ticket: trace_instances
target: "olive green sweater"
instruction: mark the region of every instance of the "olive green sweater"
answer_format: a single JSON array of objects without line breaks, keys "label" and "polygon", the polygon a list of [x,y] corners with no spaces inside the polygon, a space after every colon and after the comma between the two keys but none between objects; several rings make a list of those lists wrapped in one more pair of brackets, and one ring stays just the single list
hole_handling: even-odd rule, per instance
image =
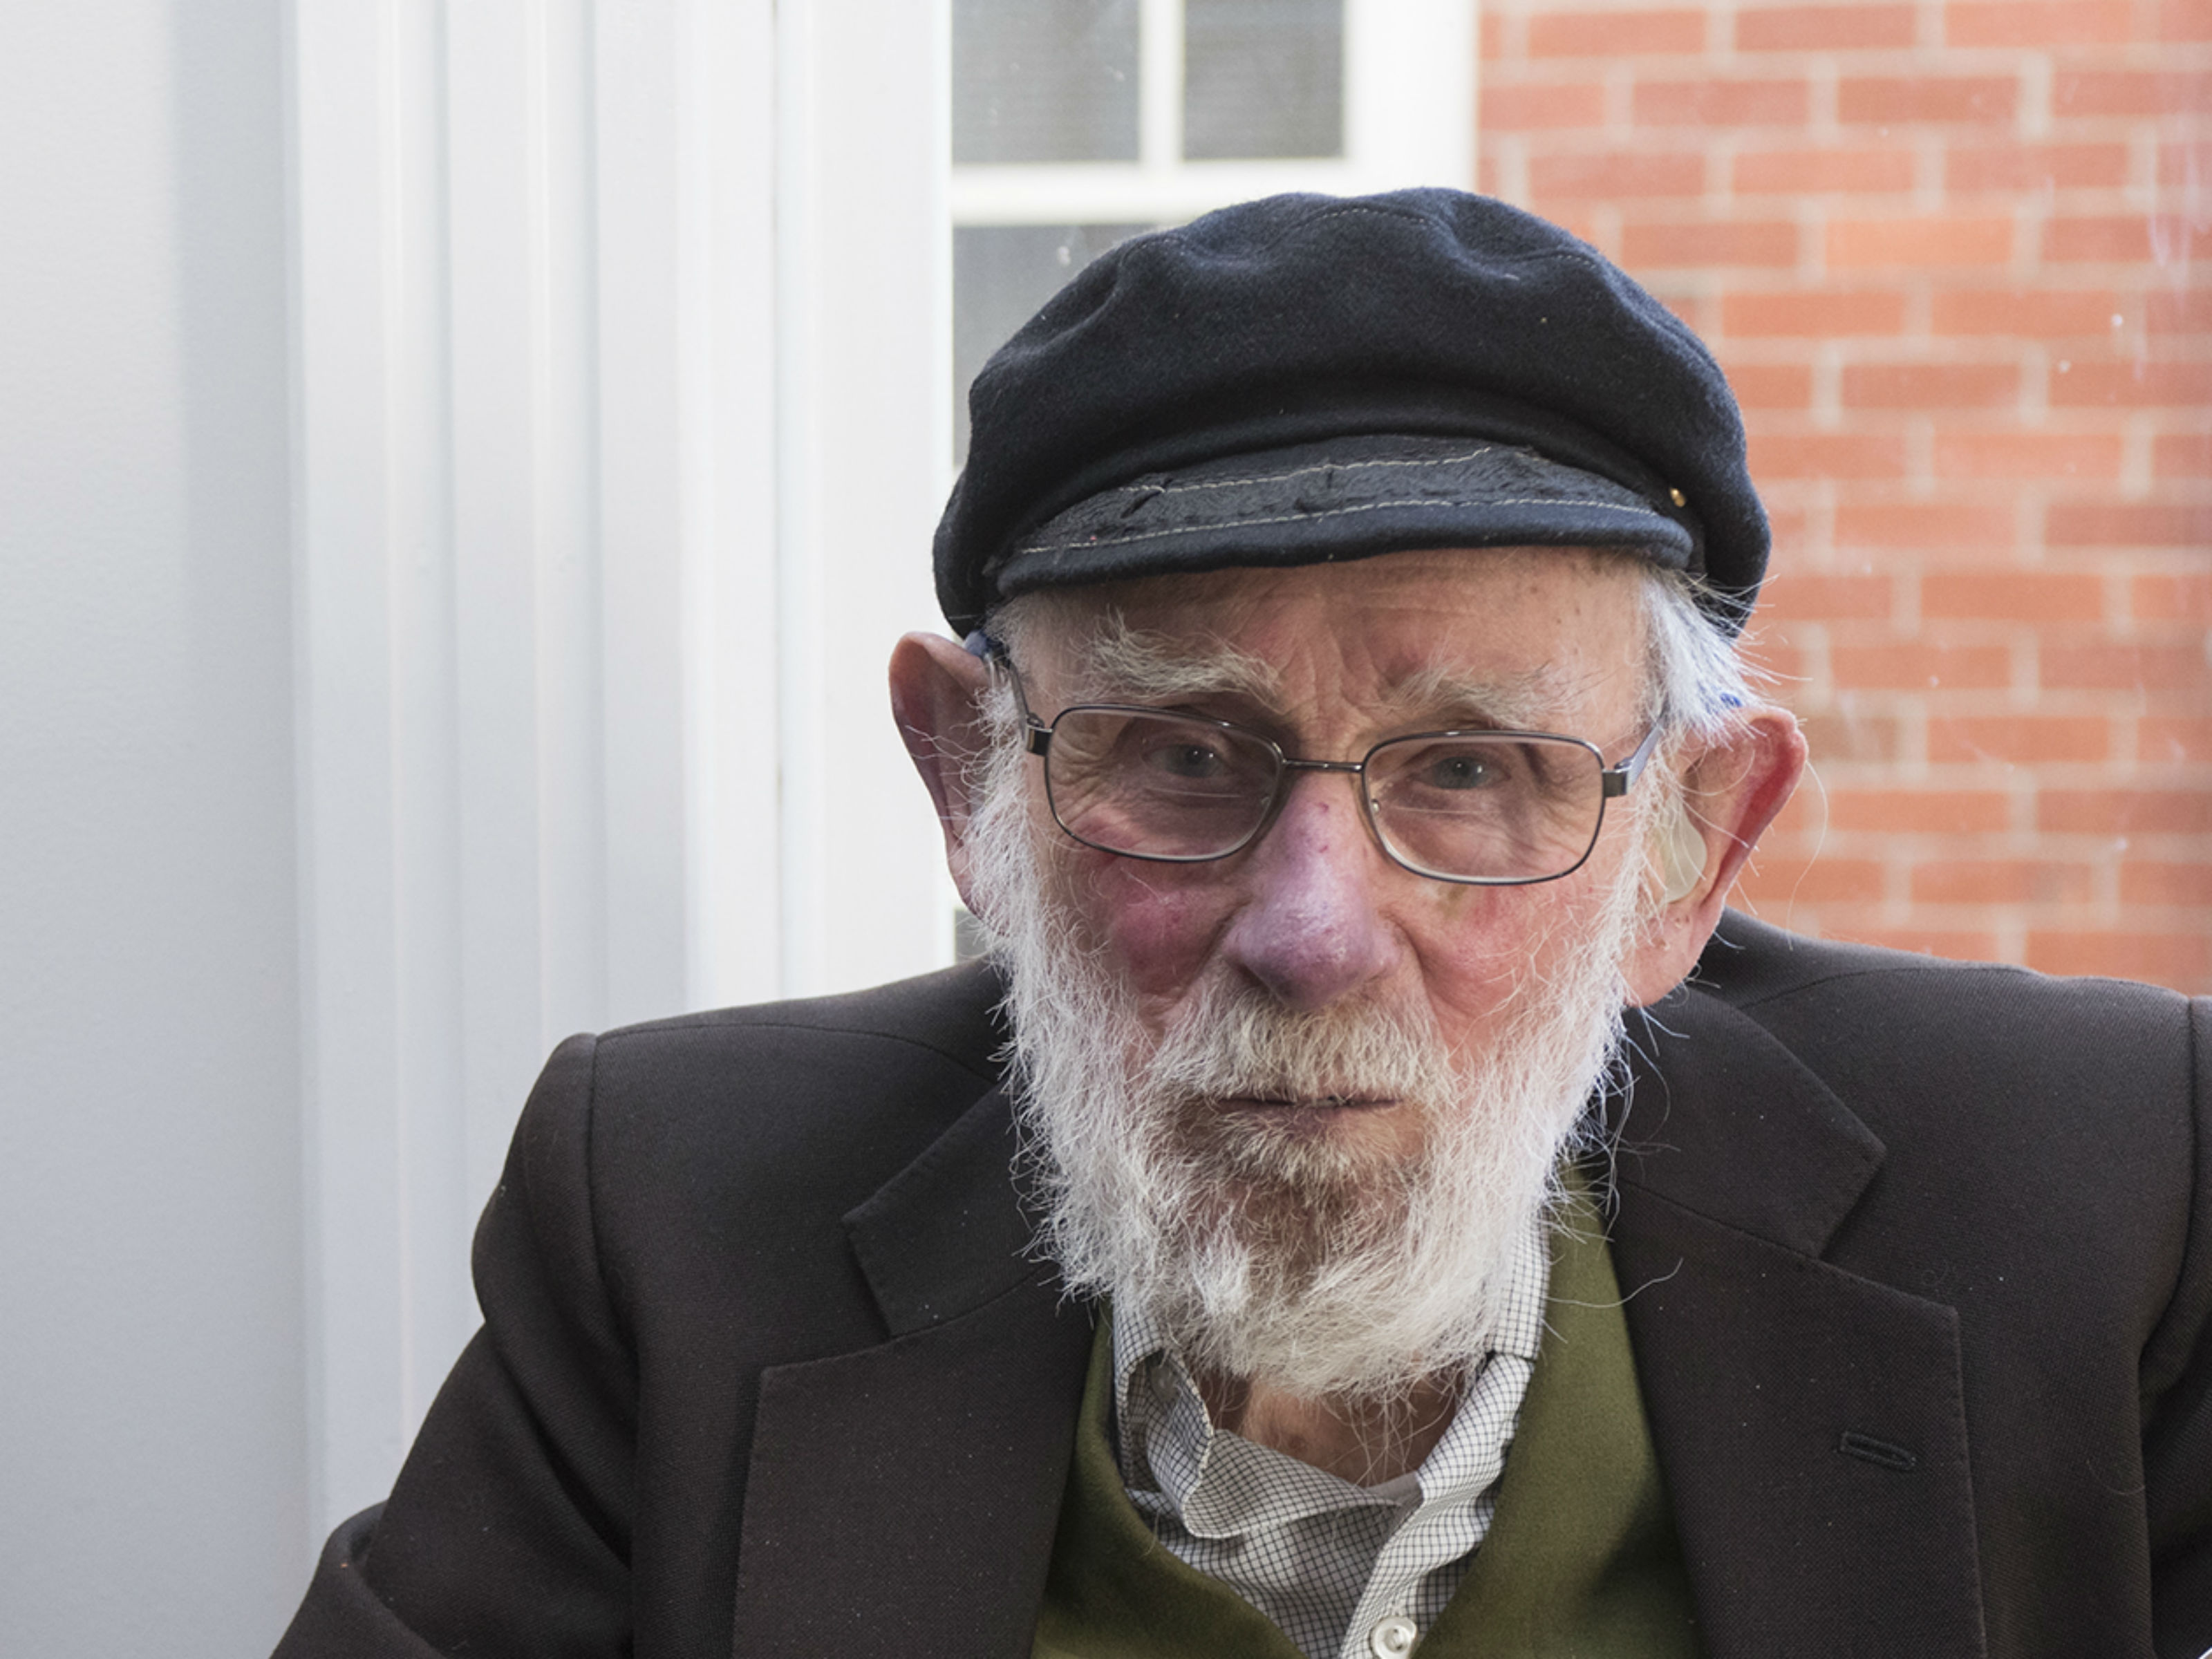
[{"label": "olive green sweater", "polygon": [[[1545,1339],[1506,1461],[1492,1528],[1459,1591],[1418,1646],[1431,1659],[1698,1659],[1692,1599],[1645,1420],[1611,1258],[1589,1206],[1577,1199],[1568,1230],[1555,1233]],[[1112,1351],[1110,1324],[1103,1322],[1097,1337],[1033,1653],[1047,1659],[1303,1659],[1282,1632],[1220,1582],[1191,1569],[1158,1542],[1126,1497],[1108,1438]]]}]

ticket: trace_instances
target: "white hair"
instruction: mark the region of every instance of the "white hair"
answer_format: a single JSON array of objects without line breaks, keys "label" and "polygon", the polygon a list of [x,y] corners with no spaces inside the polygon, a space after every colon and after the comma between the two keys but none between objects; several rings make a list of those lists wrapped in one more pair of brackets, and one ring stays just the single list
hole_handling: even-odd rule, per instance
[{"label": "white hair", "polygon": [[1721,617],[1740,618],[1743,607],[1718,595],[1698,579],[1637,559],[1642,575],[1642,609],[1645,631],[1648,718],[1663,721],[1680,739],[1707,744],[1723,741],[1741,727],[1757,697],[1753,672],[1741,653],[1740,635],[1724,626]]}]

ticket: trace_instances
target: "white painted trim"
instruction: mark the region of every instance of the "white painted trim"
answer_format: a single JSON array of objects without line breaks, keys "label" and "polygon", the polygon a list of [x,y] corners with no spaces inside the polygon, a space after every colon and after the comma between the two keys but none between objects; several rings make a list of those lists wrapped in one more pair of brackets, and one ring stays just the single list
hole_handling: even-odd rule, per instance
[{"label": "white painted trim", "polygon": [[1183,133],[1184,65],[1182,46],[1184,29],[1184,0],[1140,0],[1139,46],[1139,172],[1157,179],[1171,173],[1181,163]]},{"label": "white painted trim", "polygon": [[926,548],[945,484],[950,343],[946,0],[885,11],[866,0],[367,1],[291,6],[298,720],[312,1522],[318,1532],[380,1495],[474,1318],[467,1244],[532,1075],[561,1035],[713,1003],[863,984],[949,960],[949,927],[929,813],[890,728],[881,677],[890,635],[933,621]]},{"label": "white painted trim", "polygon": [[393,763],[402,726],[396,588],[410,562],[391,481],[401,466],[393,426],[399,238],[386,228],[398,214],[394,124],[403,49],[392,8],[301,9],[295,15],[299,458],[298,635],[307,1165],[312,1518],[319,1524],[374,1493],[408,1431],[404,1218],[402,1012],[401,776]]},{"label": "white painted trim", "polygon": [[885,8],[876,0],[805,0],[780,9],[779,399],[783,594],[779,640],[787,702],[783,723],[786,989],[798,994],[857,986],[950,960],[950,913],[943,904],[937,826],[890,721],[884,668],[890,641],[902,630],[943,627],[934,600],[927,550],[948,482],[951,248],[945,185],[950,155],[949,0],[925,0]]}]

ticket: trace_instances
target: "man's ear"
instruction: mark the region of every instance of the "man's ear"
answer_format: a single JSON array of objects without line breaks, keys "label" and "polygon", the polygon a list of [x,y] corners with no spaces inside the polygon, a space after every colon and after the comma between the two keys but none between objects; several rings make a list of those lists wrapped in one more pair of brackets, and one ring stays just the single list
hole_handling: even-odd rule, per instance
[{"label": "man's ear", "polygon": [[968,825],[975,804],[970,798],[969,762],[983,750],[985,738],[980,719],[981,700],[989,683],[988,665],[961,645],[945,637],[917,632],[901,637],[889,662],[890,701],[900,735],[933,801],[945,838],[948,868],[964,902],[974,908],[969,888]]},{"label": "man's ear", "polygon": [[1753,710],[1731,738],[1697,750],[1684,764],[1681,809],[1686,819],[1677,846],[1665,852],[1661,863],[1668,872],[1665,898],[1657,914],[1642,930],[1625,963],[1631,1004],[1645,1006],[1662,997],[1689,974],[1718,922],[1726,900],[1756,841],[1792,795],[1805,766],[1806,744],[1794,717],[1782,708],[1765,704]]}]

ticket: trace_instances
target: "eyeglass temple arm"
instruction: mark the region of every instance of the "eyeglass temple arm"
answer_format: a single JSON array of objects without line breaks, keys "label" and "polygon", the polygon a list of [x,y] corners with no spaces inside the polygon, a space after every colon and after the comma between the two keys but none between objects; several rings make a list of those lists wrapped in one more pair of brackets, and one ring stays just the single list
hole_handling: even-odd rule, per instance
[{"label": "eyeglass temple arm", "polygon": [[1043,756],[1048,750],[1053,733],[1029,708],[1022,683],[1003,644],[981,629],[971,631],[963,642],[965,649],[993,669],[1005,672],[1012,688],[1024,725],[1025,750],[1032,755]]},{"label": "eyeglass temple arm", "polygon": [[1607,769],[1601,774],[1603,797],[1607,799],[1624,796],[1652,757],[1664,732],[1665,722],[1662,720],[1653,725],[1633,753],[1616,766]]}]

